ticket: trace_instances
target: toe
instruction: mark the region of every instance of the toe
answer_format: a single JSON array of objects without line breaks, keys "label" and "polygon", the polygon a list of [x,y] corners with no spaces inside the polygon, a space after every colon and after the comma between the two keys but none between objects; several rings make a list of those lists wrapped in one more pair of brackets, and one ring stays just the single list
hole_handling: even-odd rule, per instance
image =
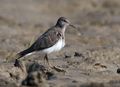
[{"label": "toe", "polygon": [[64,69],[54,66],[51,68],[55,70],[58,72],[66,72]]}]

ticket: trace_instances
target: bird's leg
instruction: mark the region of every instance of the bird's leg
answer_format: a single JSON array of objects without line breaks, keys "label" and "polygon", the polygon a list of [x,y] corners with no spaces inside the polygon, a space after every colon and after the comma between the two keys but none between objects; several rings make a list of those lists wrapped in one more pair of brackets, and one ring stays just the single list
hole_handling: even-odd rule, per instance
[{"label": "bird's leg", "polygon": [[49,62],[47,54],[46,54],[44,58],[44,63],[46,61],[49,66],[49,68],[51,68],[59,72],[64,72],[66,71],[55,66],[52,66]]},{"label": "bird's leg", "polygon": [[50,63],[49,62],[47,53],[46,55],[45,53],[44,62],[48,62],[46,63],[51,67],[52,67]]}]

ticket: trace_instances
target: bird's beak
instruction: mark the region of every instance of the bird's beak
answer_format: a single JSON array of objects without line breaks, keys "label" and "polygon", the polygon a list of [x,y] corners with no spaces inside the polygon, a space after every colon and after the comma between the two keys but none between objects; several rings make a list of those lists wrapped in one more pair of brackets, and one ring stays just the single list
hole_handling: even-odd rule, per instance
[{"label": "bird's beak", "polygon": [[76,29],[77,29],[76,26],[75,26],[71,24],[68,25]]},{"label": "bird's beak", "polygon": [[71,24],[68,25],[76,29],[78,33],[79,36],[82,35],[79,31],[79,28]]}]

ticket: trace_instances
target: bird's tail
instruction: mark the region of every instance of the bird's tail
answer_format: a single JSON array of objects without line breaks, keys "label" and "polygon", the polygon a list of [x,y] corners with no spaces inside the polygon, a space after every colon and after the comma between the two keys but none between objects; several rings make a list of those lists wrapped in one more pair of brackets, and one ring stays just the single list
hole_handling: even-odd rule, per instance
[{"label": "bird's tail", "polygon": [[34,51],[30,48],[29,48],[25,50],[20,52],[16,55],[16,59],[21,59],[19,58],[23,57],[28,54]]}]

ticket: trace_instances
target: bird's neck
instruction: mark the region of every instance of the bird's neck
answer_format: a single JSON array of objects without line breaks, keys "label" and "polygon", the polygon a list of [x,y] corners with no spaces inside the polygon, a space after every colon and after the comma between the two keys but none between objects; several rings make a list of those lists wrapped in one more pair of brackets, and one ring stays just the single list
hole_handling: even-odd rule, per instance
[{"label": "bird's neck", "polygon": [[62,27],[58,25],[58,27],[56,24],[55,28],[56,26],[56,30],[57,28],[59,32],[60,31],[62,35],[62,38],[65,39],[65,31],[67,26],[62,26]]},{"label": "bird's neck", "polygon": [[67,26],[63,25],[65,26],[60,27],[62,26],[55,26],[57,27],[61,30],[63,34],[64,34]]},{"label": "bird's neck", "polygon": [[57,23],[55,26],[59,28],[62,33],[63,37],[65,37],[65,32],[67,25],[61,24],[62,23]]},{"label": "bird's neck", "polygon": [[67,26],[64,26],[62,29],[62,33],[66,33],[65,32]]},{"label": "bird's neck", "polygon": [[61,28],[62,36],[63,39],[65,39],[65,31],[67,26],[65,26]]}]

